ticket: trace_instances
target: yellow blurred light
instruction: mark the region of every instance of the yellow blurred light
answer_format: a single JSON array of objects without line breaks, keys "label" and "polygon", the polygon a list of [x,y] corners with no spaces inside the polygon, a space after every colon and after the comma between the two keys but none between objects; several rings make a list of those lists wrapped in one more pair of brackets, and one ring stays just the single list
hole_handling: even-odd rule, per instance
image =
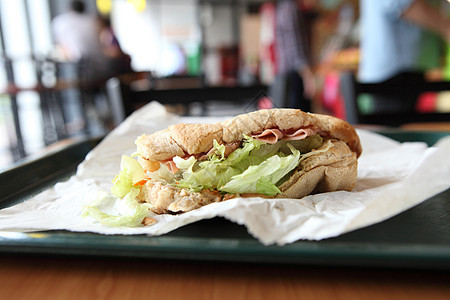
[{"label": "yellow blurred light", "polygon": [[41,233],[40,233],[31,233],[27,234],[29,236],[27,237],[36,238],[45,238],[49,235]]},{"label": "yellow blurred light", "polygon": [[439,112],[446,113],[450,112],[450,92],[448,91],[444,91],[446,92],[441,92],[438,94],[436,106],[436,110]]},{"label": "yellow blurred light", "polygon": [[109,14],[111,12],[112,2],[111,0],[96,0],[96,2],[97,8],[100,14],[105,15]]},{"label": "yellow blurred light", "polygon": [[146,8],[146,0],[127,0],[127,2],[132,4],[138,13],[139,12],[143,12]]}]

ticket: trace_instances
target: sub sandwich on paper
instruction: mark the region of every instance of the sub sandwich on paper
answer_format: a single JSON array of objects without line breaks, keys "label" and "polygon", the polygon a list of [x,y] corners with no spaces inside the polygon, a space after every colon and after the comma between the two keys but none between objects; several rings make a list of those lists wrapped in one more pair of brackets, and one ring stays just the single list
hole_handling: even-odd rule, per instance
[{"label": "sub sandwich on paper", "polygon": [[357,176],[357,159],[362,151],[358,135],[353,127],[345,121],[331,116],[307,113],[294,109],[269,109],[243,114],[226,121],[213,124],[177,124],[149,135],[145,134],[136,139],[138,161],[128,156],[122,156],[122,172],[114,179],[113,194],[123,197],[132,190],[140,202],[147,203],[151,211],[157,214],[186,212],[214,202],[223,201],[235,197],[300,198],[312,193],[330,192],[340,190],[350,190],[354,187]]}]

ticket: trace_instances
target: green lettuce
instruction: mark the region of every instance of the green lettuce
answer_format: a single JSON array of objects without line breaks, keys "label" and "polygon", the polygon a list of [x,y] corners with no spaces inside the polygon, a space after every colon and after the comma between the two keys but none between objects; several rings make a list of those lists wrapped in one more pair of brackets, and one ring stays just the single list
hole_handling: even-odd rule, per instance
[{"label": "green lettuce", "polygon": [[125,197],[129,193],[133,187],[133,184],[145,179],[145,173],[141,165],[134,159],[126,155],[122,155],[121,162],[121,170],[119,174],[113,179],[113,185],[111,188],[111,193],[115,196],[121,198]]},{"label": "green lettuce", "polygon": [[284,176],[297,167],[300,159],[300,152],[288,144],[293,154],[282,157],[281,153],[271,156],[259,164],[250,166],[243,172],[241,174],[233,176],[230,181],[223,186],[219,187],[219,190],[230,193],[254,193],[263,194],[269,196],[274,196],[281,192],[276,185]]},{"label": "green lettuce", "polygon": [[146,179],[144,170],[136,160],[123,154],[121,161],[121,168],[120,172],[113,180],[113,185],[110,190],[113,196],[104,194],[100,195],[97,200],[83,208],[82,217],[90,216],[102,224],[113,227],[125,226],[130,227],[140,226],[144,218],[149,214],[150,204],[144,203],[140,203],[137,199],[140,189],[133,185],[139,182]]},{"label": "green lettuce", "polygon": [[[149,213],[150,205],[146,203],[140,203],[136,198],[139,193],[139,189],[135,188],[131,188],[131,190],[125,195],[123,199],[119,199],[106,195],[102,195],[93,203],[84,207],[82,215],[84,217],[90,216],[102,224],[107,226],[114,227],[126,226],[127,227],[140,227],[143,220]],[[110,213],[106,213],[105,211],[110,211]]]},{"label": "green lettuce", "polygon": [[299,163],[302,152],[296,149],[300,148],[306,152],[318,147],[322,144],[322,139],[318,134],[301,141],[281,141],[275,144],[267,144],[261,141],[245,136],[242,147],[235,150],[226,158],[224,156],[225,147],[215,142],[212,153],[207,160],[198,161],[193,156],[186,160],[179,158],[174,158],[174,161],[181,172],[172,184],[181,188],[187,188],[193,191],[199,191],[203,189],[216,189],[222,192],[231,193],[256,193],[269,196],[273,196],[281,192],[276,185],[284,177],[297,167]]}]

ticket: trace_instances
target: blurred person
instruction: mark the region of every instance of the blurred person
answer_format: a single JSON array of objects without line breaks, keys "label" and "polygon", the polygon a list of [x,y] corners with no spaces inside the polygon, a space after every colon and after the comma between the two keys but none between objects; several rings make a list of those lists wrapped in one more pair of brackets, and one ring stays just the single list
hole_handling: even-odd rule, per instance
[{"label": "blurred person", "polygon": [[61,54],[63,59],[69,62],[80,63],[84,63],[82,76],[87,80],[94,80],[105,79],[111,76],[113,72],[110,63],[110,58],[104,52],[100,40],[100,29],[97,17],[86,13],[84,2],[77,0],[70,2],[70,10],[55,17],[52,22],[52,28],[56,45],[58,50]]},{"label": "blurred person", "polygon": [[55,17],[52,21],[52,28],[57,48],[61,54],[62,62],[58,68],[59,76],[65,79],[79,80],[85,85],[81,85],[79,90],[70,89],[61,91],[65,95],[62,99],[63,115],[69,135],[79,134],[86,130],[92,134],[98,135],[102,134],[111,127],[111,112],[105,90],[105,81],[114,76],[118,75],[118,66],[115,62],[117,58],[112,55],[111,48],[106,49],[102,43],[106,38],[104,31],[106,27],[96,14],[90,14],[86,12],[84,1],[74,0],[70,2],[70,10]]},{"label": "blurred person", "polygon": [[[360,12],[361,40],[360,44],[361,54],[358,77],[359,81],[365,83],[408,84],[412,86],[425,82],[424,72],[416,68],[418,60],[423,29],[431,30],[437,33],[446,41],[450,43],[450,21],[448,17],[423,0],[360,0]],[[380,113],[389,112],[400,112],[407,113],[414,112],[416,103],[419,93],[412,90],[392,91],[390,95],[373,94],[374,104],[374,112]]]},{"label": "blurred person", "polygon": [[109,17],[100,15],[98,17],[99,35],[100,43],[103,49],[103,53],[110,58],[111,62],[110,63],[113,67],[113,73],[116,73],[118,75],[126,73],[132,72],[131,63],[131,57],[123,51],[117,38],[115,34]]},{"label": "blurred person", "polygon": [[304,3],[300,0],[277,0],[275,4],[275,49],[277,74],[272,87],[272,97],[276,105],[280,107],[298,108],[304,111],[311,111],[311,101],[316,91],[315,79],[311,66],[308,41],[304,22],[302,12],[300,8]]}]

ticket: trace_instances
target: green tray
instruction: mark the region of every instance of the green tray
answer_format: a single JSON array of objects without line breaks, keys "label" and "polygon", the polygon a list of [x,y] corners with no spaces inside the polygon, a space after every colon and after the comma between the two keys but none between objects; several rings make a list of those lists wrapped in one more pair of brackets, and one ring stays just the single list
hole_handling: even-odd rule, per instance
[{"label": "green tray", "polygon": [[[256,263],[299,264],[304,265],[378,267],[436,269],[450,270],[450,189],[386,221],[333,238],[317,241],[299,241],[286,246],[264,246],[248,234],[245,227],[217,218],[196,222],[159,237],[113,235],[102,235],[90,233],[77,233],[65,231],[52,231],[28,233],[12,232],[0,232],[0,253],[9,254],[16,253],[34,255],[66,255],[133,258],[143,258],[155,260],[169,259],[205,261],[224,261]],[[25,200],[57,182],[65,179],[74,174],[76,167],[99,140],[81,141],[54,153],[35,160],[23,163],[0,174],[1,189],[0,194],[0,209]],[[379,132],[400,141],[424,141],[430,145],[450,133],[397,131]],[[20,183],[15,178],[21,178]]]}]

